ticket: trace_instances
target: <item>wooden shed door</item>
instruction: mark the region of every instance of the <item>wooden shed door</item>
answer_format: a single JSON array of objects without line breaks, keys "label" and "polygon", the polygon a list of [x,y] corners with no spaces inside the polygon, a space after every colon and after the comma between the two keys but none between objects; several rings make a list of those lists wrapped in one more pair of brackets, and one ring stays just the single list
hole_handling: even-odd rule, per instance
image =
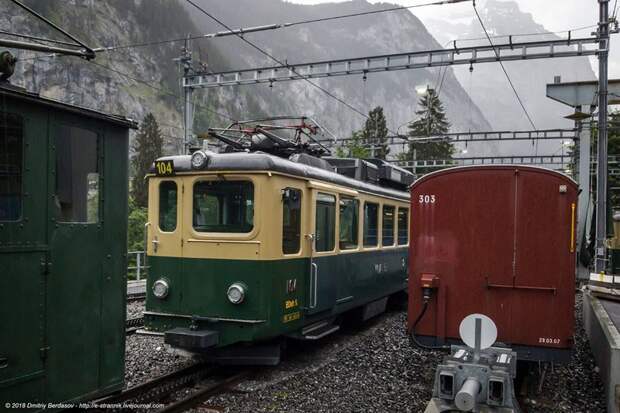
[{"label": "wooden shed door", "polygon": [[[53,145],[50,155],[50,196],[51,221],[50,242],[52,267],[48,287],[48,305],[55,310],[48,315],[49,358],[48,399],[53,400],[67,400],[84,394],[98,386],[99,373],[102,290],[111,275],[106,273],[105,258],[101,247],[103,239],[102,222],[104,218],[102,214],[101,144],[98,133],[69,125],[54,125],[51,140]],[[64,385],[54,387],[57,382]]]},{"label": "wooden shed door", "polygon": [[[37,142],[46,138],[46,123],[34,109],[24,110],[16,104],[5,106],[5,102],[0,99],[0,313],[3,321],[0,327],[0,400],[7,402],[41,401],[43,396],[45,341],[45,305],[46,259],[45,204],[45,182],[47,159],[45,152]],[[8,110],[28,114],[19,115]]]}]

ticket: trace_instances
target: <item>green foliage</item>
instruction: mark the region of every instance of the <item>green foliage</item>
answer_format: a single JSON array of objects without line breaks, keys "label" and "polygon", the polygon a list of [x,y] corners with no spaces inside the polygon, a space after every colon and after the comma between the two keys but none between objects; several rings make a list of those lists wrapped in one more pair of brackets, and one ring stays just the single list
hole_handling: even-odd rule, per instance
[{"label": "green foliage", "polygon": [[139,207],[135,204],[134,200],[130,198],[129,203],[128,230],[128,251],[143,251],[145,247],[144,242],[144,227],[148,219],[147,208]]},{"label": "green foliage", "polygon": [[137,207],[147,207],[148,195],[148,190],[147,183],[144,179],[153,161],[162,156],[163,138],[156,120],[152,113],[148,113],[144,119],[133,146],[135,154],[131,161],[132,176],[131,189],[131,194]]},{"label": "green foliage", "polygon": [[347,157],[358,158],[362,159],[370,157],[370,151],[366,145],[364,140],[362,131],[355,131],[352,135],[345,146],[339,146],[336,150],[336,156],[341,157]]},{"label": "green foliage", "polygon": [[[388,130],[386,120],[382,107],[378,106],[369,112],[369,116],[365,123],[364,127],[361,132],[364,144],[369,147],[374,148],[374,158],[385,159],[391,150],[387,142]],[[370,149],[370,155],[373,156],[373,149]]]},{"label": "green foliage", "polygon": [[[409,133],[409,137],[416,138],[440,135],[449,131],[450,124],[447,119],[443,105],[434,89],[428,89],[427,93],[421,97],[419,103],[420,109],[415,112],[418,117],[418,119],[408,125]],[[439,141],[411,142],[407,152],[402,152],[397,156],[399,160],[406,161],[412,161],[414,157],[414,150],[416,159],[424,160],[443,159],[451,159],[455,149],[451,142],[443,140]],[[415,172],[426,173],[432,170],[425,168],[419,168]]]}]

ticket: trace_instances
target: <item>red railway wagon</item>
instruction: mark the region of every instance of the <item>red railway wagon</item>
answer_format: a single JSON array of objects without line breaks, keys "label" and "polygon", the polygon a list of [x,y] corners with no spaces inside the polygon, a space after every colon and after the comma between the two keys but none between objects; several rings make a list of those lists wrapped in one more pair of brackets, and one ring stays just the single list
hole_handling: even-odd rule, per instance
[{"label": "red railway wagon", "polygon": [[411,241],[409,253],[409,299],[408,330],[418,342],[426,346],[446,345],[459,342],[459,324],[464,317],[472,313],[482,313],[494,320],[498,329],[498,342],[511,346],[522,360],[549,361],[566,361],[570,356],[574,332],[575,250],[575,226],[578,189],[575,182],[563,174],[542,168],[509,165],[452,168],[429,174],[415,182],[411,188]]}]

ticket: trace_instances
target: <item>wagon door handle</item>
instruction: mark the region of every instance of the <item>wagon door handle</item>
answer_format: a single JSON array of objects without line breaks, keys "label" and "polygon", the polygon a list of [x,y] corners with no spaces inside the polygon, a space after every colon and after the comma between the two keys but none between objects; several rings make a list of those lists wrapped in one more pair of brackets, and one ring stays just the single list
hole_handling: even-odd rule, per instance
[{"label": "wagon door handle", "polygon": [[157,253],[158,245],[160,242],[160,240],[159,242],[155,236],[154,239],[151,241],[153,245],[153,252],[156,253]]},{"label": "wagon door handle", "polygon": [[494,288],[495,289],[514,289],[525,290],[545,292],[552,292],[555,296],[557,289],[554,287],[541,287],[533,286],[517,285],[495,284],[489,283],[488,277],[485,277],[486,287],[488,289]]}]

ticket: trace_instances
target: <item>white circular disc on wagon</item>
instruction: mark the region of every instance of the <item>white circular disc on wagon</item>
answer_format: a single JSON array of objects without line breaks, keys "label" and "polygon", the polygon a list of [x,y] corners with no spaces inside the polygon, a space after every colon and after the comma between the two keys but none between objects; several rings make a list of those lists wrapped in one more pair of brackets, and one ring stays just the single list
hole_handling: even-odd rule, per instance
[{"label": "white circular disc on wagon", "polygon": [[462,320],[459,327],[459,333],[462,340],[469,348],[475,348],[476,340],[476,320],[480,319],[480,349],[485,349],[491,347],[495,342],[497,338],[497,328],[492,319],[485,315],[476,313],[469,315]]}]

